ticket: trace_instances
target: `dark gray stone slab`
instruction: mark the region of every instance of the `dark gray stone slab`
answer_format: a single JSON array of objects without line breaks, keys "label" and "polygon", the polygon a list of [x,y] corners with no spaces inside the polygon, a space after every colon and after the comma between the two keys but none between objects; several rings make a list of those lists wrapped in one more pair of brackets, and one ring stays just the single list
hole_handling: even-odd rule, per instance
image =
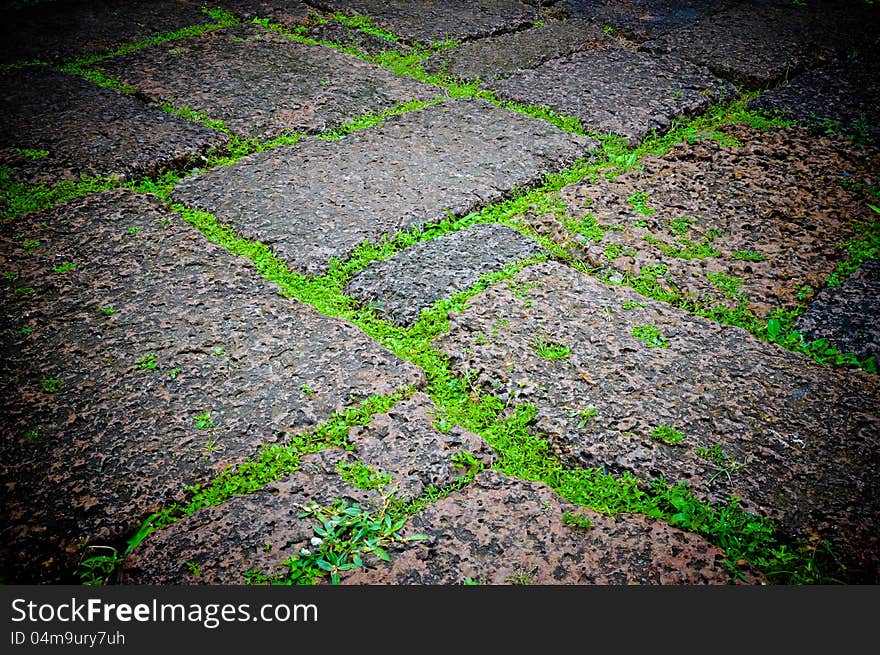
[{"label": "dark gray stone slab", "polygon": [[459,40],[478,38],[528,27],[539,18],[535,8],[517,0],[421,0],[415,3],[408,0],[315,0],[312,4],[327,11],[336,11],[367,16],[378,26],[408,40],[428,45],[448,39]]},{"label": "dark gray stone slab", "polygon": [[187,106],[224,121],[234,133],[265,139],[300,131],[316,132],[338,126],[347,119],[363,114],[389,109],[397,103],[418,99],[428,100],[440,94],[436,88],[391,73],[328,47],[298,43],[255,25],[243,25],[212,34],[210,38],[199,37],[163,44],[99,63],[109,74],[140,90],[151,101],[168,101],[178,107]]},{"label": "dark gray stone slab", "polygon": [[67,581],[81,554],[78,543],[119,545],[151,512],[183,498],[185,485],[212,478],[225,467],[255,453],[261,445],[314,426],[361,399],[423,382],[425,373],[382,349],[350,324],[326,318],[302,303],[281,297],[275,288],[261,279],[249,263],[212,244],[151,197],[120,190],[90,196],[3,224],[0,264],[5,272],[0,330],[4,346],[0,366],[0,471],[5,497],[0,529],[4,581]]},{"label": "dark gray stone slab", "polygon": [[[469,374],[471,383],[509,403],[532,403],[537,411],[531,430],[547,438],[561,458],[573,464],[670,482],[687,481],[696,496],[721,503],[732,495],[742,499],[742,507],[778,522],[781,536],[814,543],[827,538],[853,581],[876,583],[880,575],[880,378],[863,372],[834,369],[751,337],[742,329],[723,326],[645,298],[626,288],[605,286],[593,278],[557,263],[535,265],[473,297],[464,313],[452,317],[450,332],[437,340],[458,375]],[[549,359],[541,355],[541,342],[570,349],[570,354]],[[677,444],[659,440],[672,429],[681,433]]]},{"label": "dark gray stone slab", "polygon": [[408,52],[412,49],[400,41],[396,41],[365,32],[334,20],[328,20],[308,27],[304,34],[305,37],[319,41],[355,48],[368,55],[373,55],[392,50],[399,52]]},{"label": "dark gray stone slab", "polygon": [[[346,584],[437,585],[462,585],[468,578],[482,585],[555,585],[560,584],[599,585],[732,584],[734,580],[722,551],[695,535],[640,515],[605,516],[564,502],[545,484],[515,480],[492,470],[479,474],[471,486],[436,503],[412,519],[404,534],[426,534],[430,539],[394,549],[391,563],[370,561],[366,570],[353,572],[342,581]],[[564,524],[563,512],[570,512],[592,522],[589,530]],[[746,583],[759,584],[763,577],[747,570]]]},{"label": "dark gray stone slab", "polygon": [[274,22],[289,25],[299,25],[307,23],[312,12],[306,4],[297,0],[223,0],[221,7],[226,10],[245,20],[250,21],[256,18],[267,18]]},{"label": "dark gray stone slab", "polygon": [[872,259],[837,287],[827,287],[819,292],[808,309],[798,320],[798,330],[809,339],[826,339],[843,352],[853,352],[860,358],[872,357],[880,364],[880,262]]},{"label": "dark gray stone slab", "polygon": [[[78,178],[82,175],[134,178],[153,174],[166,167],[178,166],[216,146],[226,144],[226,135],[146,105],[139,99],[97,86],[87,81],[38,66],[0,72],[0,165],[19,167],[15,177],[29,181]],[[29,159],[16,150],[48,151],[48,156],[35,160]]]},{"label": "dark gray stone slab", "polygon": [[184,179],[173,192],[174,199],[211,212],[245,236],[266,243],[293,268],[310,273],[325,273],[330,257],[344,257],[360,242],[447,217],[447,210],[458,216],[498,200],[515,188],[538,182],[549,172],[563,168],[596,147],[596,142],[564,132],[544,122],[476,100],[455,100],[389,119],[380,127],[359,131],[338,142],[308,139],[297,144],[250,156],[232,166]]},{"label": "dark gray stone slab", "polygon": [[508,227],[499,225],[476,225],[459,232],[444,235],[433,240],[419,243],[391,258],[371,265],[354,276],[346,286],[346,293],[363,303],[374,305],[382,317],[399,325],[411,325],[417,321],[421,312],[442,298],[446,298],[475,284],[482,274],[494,272],[518,261],[542,252],[537,243]]},{"label": "dark gray stone slab", "polygon": [[127,0],[123,3],[112,0],[60,0],[53,2],[42,2],[14,11],[3,12],[0,22],[0,40],[3,44],[0,54],[0,64],[36,59],[50,61],[101,52],[157,34],[173,31],[186,26],[212,22],[210,17],[201,10],[205,3],[200,0]]},{"label": "dark gray stone slab", "polygon": [[710,16],[724,6],[732,4],[732,1],[718,0],[562,0],[559,4],[566,15],[589,20],[603,26],[611,27],[617,33],[639,42],[652,38],[706,16]]},{"label": "dark gray stone slab", "polygon": [[631,144],[638,144],[648,131],[655,130],[659,133],[667,132],[676,116],[698,114],[727,94],[725,86],[705,69],[669,56],[655,56],[615,46],[609,46],[550,61],[539,67],[489,85],[499,97],[526,104],[546,105],[559,113],[577,117],[587,129],[624,135]]},{"label": "dark gray stone slab", "polygon": [[457,79],[472,79],[491,80],[502,79],[525,69],[534,68],[549,60],[565,56],[578,51],[597,47],[608,39],[597,26],[585,21],[573,19],[565,21],[550,21],[538,27],[511,34],[502,35],[465,43],[458,47],[446,49],[424,60],[423,69],[432,75],[443,72]]}]

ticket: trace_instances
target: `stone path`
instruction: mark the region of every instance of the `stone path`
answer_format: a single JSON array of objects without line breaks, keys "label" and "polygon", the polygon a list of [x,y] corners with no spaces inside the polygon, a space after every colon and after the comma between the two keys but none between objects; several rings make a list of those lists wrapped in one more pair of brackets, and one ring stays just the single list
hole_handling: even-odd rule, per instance
[{"label": "stone path", "polygon": [[880,11],[874,3],[836,1],[520,0],[393,2],[314,0],[127,3],[41,0],[3,3],[4,52],[0,64],[0,252],[3,350],[0,359],[0,554],[2,583],[172,584],[792,584],[880,582],[880,320],[880,147],[876,144]]}]

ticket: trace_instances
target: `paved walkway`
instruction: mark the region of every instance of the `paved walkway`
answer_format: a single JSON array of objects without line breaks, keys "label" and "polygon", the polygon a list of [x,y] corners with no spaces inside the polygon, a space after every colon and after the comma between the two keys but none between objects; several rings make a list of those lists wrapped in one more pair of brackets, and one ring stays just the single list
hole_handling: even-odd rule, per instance
[{"label": "paved walkway", "polygon": [[113,584],[788,584],[880,582],[880,148],[880,11],[874,2],[759,0],[442,0],[251,0],[132,2],[4,1],[0,73],[0,259],[3,274],[0,450],[2,582]]}]

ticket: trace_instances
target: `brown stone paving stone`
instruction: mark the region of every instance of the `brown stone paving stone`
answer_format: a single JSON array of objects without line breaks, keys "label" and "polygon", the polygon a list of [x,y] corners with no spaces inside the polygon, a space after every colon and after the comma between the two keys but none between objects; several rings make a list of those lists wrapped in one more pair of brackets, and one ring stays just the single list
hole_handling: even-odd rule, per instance
[{"label": "brown stone paving stone", "polygon": [[429,222],[447,219],[447,210],[458,216],[499,200],[516,188],[539,182],[546,174],[563,168],[594,149],[597,142],[562,131],[542,121],[477,100],[453,100],[389,119],[383,125],[354,133],[339,141],[305,139],[293,147],[283,147],[244,158],[235,165],[188,178],[177,186],[172,195],[177,201],[212,212],[248,238],[262,240],[291,267],[309,273],[325,273],[330,257],[344,257],[360,242]]},{"label": "brown stone paving stone", "polygon": [[314,0],[312,4],[326,11],[365,15],[371,19],[375,25],[407,40],[429,45],[449,39],[462,40],[478,38],[525,28],[533,24],[539,17],[536,8],[517,0],[422,0],[415,2],[408,0]]},{"label": "brown stone paving stone", "polygon": [[360,302],[373,305],[381,317],[399,325],[411,325],[417,321],[422,311],[441,299],[446,298],[475,284],[481,275],[499,271],[505,267],[545,251],[533,240],[521,235],[511,228],[500,225],[475,225],[460,231],[444,235],[430,241],[418,243],[390,258],[370,265],[353,276],[344,289],[346,293]]},{"label": "brown stone paving stone", "polygon": [[577,117],[586,129],[623,135],[635,146],[651,129],[661,133],[667,132],[676,116],[696,115],[728,95],[730,90],[705,69],[673,57],[650,55],[614,45],[549,61],[540,66],[488,85],[499,98],[528,105],[537,104],[545,105],[559,113]]},{"label": "brown stone paving stone", "polygon": [[456,79],[480,79],[486,81],[506,78],[524,69],[534,68],[549,60],[565,56],[581,50],[599,48],[609,40],[598,27],[585,21],[573,19],[564,21],[549,21],[541,26],[513,34],[507,34],[465,43],[457,47],[447,49],[433,55],[422,62],[423,69],[430,74],[445,73]]},{"label": "brown stone paving stone", "polygon": [[[97,86],[85,80],[39,67],[27,68],[0,72],[0,165],[17,167],[13,177],[26,181],[48,181],[60,178],[76,180],[82,175],[97,176],[117,176],[128,179],[151,175],[163,168],[176,166],[227,142],[226,135],[146,105],[139,99]],[[16,153],[15,149],[47,150],[49,155],[33,162]]]},{"label": "brown stone paving stone", "polygon": [[[2,335],[0,463],[6,494],[1,532],[5,580],[49,582],[68,579],[77,562],[79,539],[95,544],[117,543],[152,512],[182,497],[184,485],[211,478],[228,465],[256,452],[261,445],[316,425],[360,399],[424,382],[423,371],[394,357],[349,324],[323,317],[306,305],[280,296],[275,287],[260,279],[249,263],[210,243],[152,197],[117,190],[83,198],[2,225],[2,270],[19,276],[4,281]],[[196,416],[209,412],[216,431],[197,429]],[[60,379],[64,386],[56,393],[45,392],[44,380]],[[107,305],[116,308],[111,317],[101,312]],[[145,360],[154,354],[155,370]],[[34,250],[23,244],[38,241]]]},{"label": "brown stone paving stone", "polygon": [[199,0],[127,0],[123,3],[112,0],[59,0],[52,2],[41,2],[29,7],[11,11],[3,11],[0,17],[0,64],[36,59],[51,61],[101,52],[157,34],[171,32],[184,27],[212,22],[209,16],[201,10],[205,3]]},{"label": "brown stone paving stone", "polygon": [[[565,502],[545,484],[515,480],[492,470],[480,473],[472,485],[432,505],[411,520],[403,534],[427,534],[429,538],[392,551],[392,563],[370,562],[368,568],[345,576],[343,584],[440,585],[461,585],[468,577],[484,585],[522,584],[565,585],[664,585],[733,584],[730,570],[724,563],[724,552],[697,536],[672,527],[662,522],[639,515],[604,516]],[[589,529],[570,527],[562,521],[566,511],[589,518],[593,526]],[[747,570],[746,583],[763,584],[761,575]]]},{"label": "brown stone paving stone", "polygon": [[[732,495],[742,499],[742,508],[777,521],[782,536],[813,543],[825,538],[846,565],[852,582],[878,582],[880,571],[880,378],[860,371],[835,369],[755,339],[740,328],[727,327],[645,298],[626,288],[609,286],[557,263],[535,265],[473,297],[468,310],[451,318],[451,331],[436,341],[458,375],[470,374],[473,384],[509,403],[532,403],[537,411],[531,430],[545,437],[565,462],[618,474],[629,471],[639,478],[688,482],[697,497],[723,503]],[[542,359],[536,352],[537,339],[569,348],[572,354],[559,360]],[[632,334],[639,326],[655,326],[668,347],[649,347]],[[668,426],[686,435],[678,445],[668,445],[650,437],[659,426]],[[697,452],[719,446],[728,459],[717,466]],[[582,413],[592,407],[596,415],[584,420]]]},{"label": "brown stone paving stone", "polygon": [[[362,491],[344,482],[336,471],[337,463],[352,460],[344,451],[332,450],[302,457],[301,469],[289,477],[270,484],[254,493],[235,497],[219,506],[202,509],[147,537],[127,558],[123,570],[123,583],[141,585],[240,585],[246,582],[245,573],[253,569],[269,575],[284,572],[279,565],[305,548],[311,548],[310,539],[316,535],[312,529],[314,517],[299,517],[305,507],[314,504],[328,506],[338,499],[374,510],[382,502],[377,491]],[[189,562],[198,567],[198,575],[194,574]]]},{"label": "brown stone paving stone", "polygon": [[[565,187],[560,193],[575,223],[591,215],[606,231],[599,241],[561,229],[559,221],[552,216],[526,217],[530,226],[569,247],[572,255],[620,281],[625,276],[636,276],[656,265],[668,267],[660,283],[706,302],[735,307],[740,301],[718,288],[706,275],[719,273],[743,280],[739,287],[752,311],[764,317],[776,308],[794,309],[800,302],[798,295],[802,287],[821,288],[838,263],[848,256],[838,245],[856,235],[854,225],[872,220],[868,194],[842,182],[876,182],[880,163],[880,150],[857,146],[839,137],[818,137],[799,127],[765,132],[738,126],[726,130],[727,136],[736,138],[742,146],[722,146],[708,139],[676,144],[664,157],[648,156],[643,161],[643,170],[620,175],[612,182],[601,176],[593,184],[588,180]],[[688,244],[706,244],[717,251],[717,256],[690,260],[668,254],[660,248],[685,248]],[[629,199],[636,193],[647,194],[646,207],[651,215],[640,213]],[[767,259],[758,262],[735,260],[751,250]]]},{"label": "brown stone paving stone", "polygon": [[96,66],[139,90],[152,101],[167,101],[177,107],[187,106],[224,122],[234,133],[264,139],[294,132],[316,132],[337,126],[358,115],[392,108],[395,104],[417,99],[429,100],[441,94],[435,87],[397,76],[354,57],[324,46],[299,43],[255,25],[241,26],[164,44],[100,62]]},{"label": "brown stone paving stone", "polygon": [[848,278],[838,287],[826,287],[815,296],[806,312],[798,319],[798,330],[809,339],[826,339],[843,352],[853,352],[861,359],[873,357],[876,363],[880,363],[880,281],[880,260],[871,260]]}]

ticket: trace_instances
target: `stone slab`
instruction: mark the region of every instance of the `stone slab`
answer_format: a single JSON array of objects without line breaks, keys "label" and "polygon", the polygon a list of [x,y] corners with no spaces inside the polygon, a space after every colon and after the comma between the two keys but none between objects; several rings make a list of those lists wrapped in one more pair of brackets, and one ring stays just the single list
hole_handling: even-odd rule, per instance
[{"label": "stone slab", "polygon": [[136,88],[152,102],[166,101],[177,107],[186,106],[223,121],[234,133],[264,139],[295,132],[317,132],[333,128],[358,115],[390,109],[397,103],[418,99],[429,100],[440,95],[434,87],[401,77],[328,47],[299,43],[256,25],[244,25],[208,35],[162,44],[96,64],[109,74]]},{"label": "stone slab", "polygon": [[339,45],[356,48],[361,52],[371,56],[384,52],[392,50],[403,53],[410,52],[412,48],[399,41],[395,41],[372,34],[367,33],[361,30],[333,20],[329,20],[322,23],[317,23],[308,27],[304,34],[307,38]]},{"label": "stone slab", "polygon": [[[117,176],[128,179],[152,175],[163,168],[179,166],[212,148],[227,143],[226,135],[146,105],[139,99],[97,86],[85,80],[40,67],[30,67],[0,72],[0,164],[19,168],[14,177],[27,181],[67,179],[78,180],[81,175],[98,176]],[[47,150],[49,155],[37,160],[29,160],[15,150]]]},{"label": "stone slab", "polygon": [[4,44],[0,54],[0,65],[26,60],[52,61],[101,52],[157,34],[175,31],[183,27],[211,22],[210,17],[201,10],[205,3],[200,0],[128,0],[123,4],[113,0],[62,0],[54,2],[41,2],[13,11],[4,11],[0,25],[0,41]]},{"label": "stone slab", "polygon": [[508,77],[525,69],[534,68],[549,60],[566,56],[578,51],[598,47],[607,41],[605,34],[596,26],[586,21],[573,19],[562,21],[549,21],[540,26],[512,34],[508,34],[467,42],[457,47],[443,50],[422,61],[423,69],[430,74],[444,73],[456,79],[491,81]]},{"label": "stone slab", "polygon": [[[531,430],[547,439],[564,462],[617,474],[628,472],[639,478],[688,483],[697,497],[720,503],[735,495],[744,509],[777,521],[781,536],[814,544],[827,538],[853,582],[877,583],[880,571],[880,378],[860,371],[834,369],[751,337],[743,329],[724,326],[645,298],[624,287],[612,287],[558,263],[535,265],[473,297],[467,310],[451,318],[451,331],[436,341],[458,375],[469,375],[472,384],[508,403],[532,403],[537,411]],[[569,355],[550,360],[539,355],[541,341],[571,350]],[[681,434],[679,443],[668,443],[653,436],[659,427],[658,436]]]},{"label": "stone slab", "polygon": [[410,326],[417,321],[422,310],[430,307],[437,301],[469,288],[478,281],[481,275],[498,271],[509,265],[543,252],[536,242],[508,227],[500,225],[475,225],[464,230],[444,235],[433,240],[417,243],[391,258],[372,264],[352,277],[346,287],[346,293],[362,303],[374,306],[381,317],[398,325]]},{"label": "stone slab", "polygon": [[408,0],[316,0],[311,3],[323,10],[351,14],[358,14],[369,17],[374,24],[407,40],[428,45],[449,39],[462,40],[478,38],[528,27],[538,19],[538,13],[535,8],[517,0],[421,0],[415,3]]},{"label": "stone slab", "polygon": [[[436,585],[462,585],[468,578],[484,585],[526,584],[547,585],[667,585],[733,584],[731,571],[724,563],[724,552],[694,535],[641,515],[604,516],[562,501],[549,487],[540,483],[519,481],[491,470],[479,474],[473,484],[429,507],[411,520],[404,534],[426,534],[430,538],[393,551],[391,563],[369,562],[366,570],[356,571],[344,578],[342,584]],[[590,519],[591,529],[572,527],[563,522],[564,511]],[[759,584],[763,577],[747,570],[747,583]]]},{"label": "stone slab", "polygon": [[283,297],[245,261],[212,244],[150,196],[117,190],[83,198],[2,225],[1,269],[13,279],[4,278],[2,330],[0,468],[5,495],[1,531],[3,579],[12,582],[69,580],[81,554],[77,543],[120,545],[150,513],[182,499],[185,485],[212,478],[227,466],[257,452],[260,446],[316,425],[364,398],[424,382],[424,372],[387,352],[350,324],[326,318],[304,304]]},{"label": "stone slab", "polygon": [[798,320],[798,329],[807,339],[826,339],[843,352],[853,352],[861,359],[871,357],[880,364],[880,277],[880,260],[869,260],[838,287],[826,287],[817,294],[806,311]]},{"label": "stone slab", "polygon": [[293,147],[283,147],[244,158],[235,165],[188,178],[176,186],[172,197],[181,202],[210,211],[248,238],[262,240],[292,268],[309,273],[325,273],[329,257],[343,258],[361,241],[447,218],[447,211],[459,216],[500,199],[516,188],[539,182],[547,173],[563,168],[596,147],[595,141],[569,134],[541,121],[476,100],[454,100],[388,119],[382,126],[357,132],[337,142],[306,138]]},{"label": "stone slab", "polygon": [[561,9],[567,16],[590,20],[599,25],[611,27],[615,32],[635,41],[641,42],[688,24],[702,17],[710,16],[731,2],[712,0],[564,0],[559,3]]},{"label": "stone slab", "polygon": [[[594,218],[599,234],[577,234],[553,229],[558,222],[553,216],[530,221],[531,226],[568,246],[572,255],[618,281],[661,266],[666,268],[659,283],[707,303],[737,308],[741,293],[749,309],[764,318],[777,308],[793,310],[803,301],[803,288],[821,289],[837,264],[848,256],[839,245],[856,236],[855,225],[872,219],[871,197],[857,186],[875,180],[880,160],[880,149],[856,147],[844,138],[818,137],[801,128],[764,132],[740,126],[726,130],[726,138],[738,140],[740,146],[722,146],[710,139],[678,143],[663,157],[649,156],[643,160],[643,170],[623,174],[610,181],[603,177],[565,187],[560,194],[575,224]],[[719,281],[720,274],[736,284],[736,291]]]},{"label": "stone slab", "polygon": [[280,23],[288,26],[305,24],[309,22],[310,14],[313,13],[306,4],[297,0],[223,0],[221,7],[246,21],[251,21],[256,18],[267,18],[276,23]]},{"label": "stone slab", "polygon": [[524,71],[502,81],[488,84],[500,98],[528,105],[535,104],[545,105],[559,113],[579,118],[586,129],[623,135],[634,146],[652,129],[660,133],[667,132],[676,117],[698,114],[727,95],[729,90],[705,69],[670,56],[655,56],[609,44],[605,47],[550,61],[534,69]]}]

